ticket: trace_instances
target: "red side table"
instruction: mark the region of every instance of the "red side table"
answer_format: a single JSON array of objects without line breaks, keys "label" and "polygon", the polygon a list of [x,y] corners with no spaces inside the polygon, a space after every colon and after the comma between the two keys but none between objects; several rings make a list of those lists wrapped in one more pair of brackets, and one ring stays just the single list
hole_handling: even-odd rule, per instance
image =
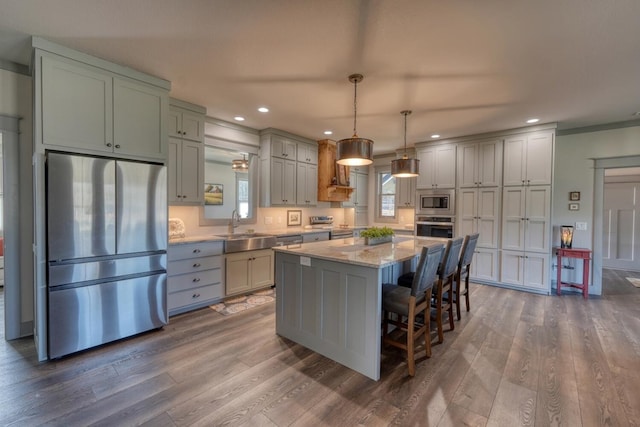
[{"label": "red side table", "polygon": [[[584,299],[588,299],[589,266],[589,262],[591,258],[591,250],[583,248],[574,248],[570,249],[566,248],[556,248],[557,262],[557,295],[561,295],[561,290],[562,286],[581,289]],[[562,265],[562,259],[563,257],[583,260],[583,267],[582,284],[563,282],[561,281]]]}]

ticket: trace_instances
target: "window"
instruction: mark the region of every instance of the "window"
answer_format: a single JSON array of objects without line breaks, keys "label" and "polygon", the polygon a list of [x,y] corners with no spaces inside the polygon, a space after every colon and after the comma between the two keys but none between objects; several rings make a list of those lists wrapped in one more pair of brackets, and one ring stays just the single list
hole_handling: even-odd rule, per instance
[{"label": "window", "polygon": [[236,209],[240,216],[240,218],[248,218],[249,214],[249,182],[247,173],[242,173],[236,172],[236,180],[237,188],[236,192],[237,196],[237,202]]},{"label": "window", "polygon": [[377,181],[377,187],[376,192],[377,198],[376,221],[383,222],[395,222],[396,218],[396,178],[391,175],[390,171],[380,171],[376,173]]}]

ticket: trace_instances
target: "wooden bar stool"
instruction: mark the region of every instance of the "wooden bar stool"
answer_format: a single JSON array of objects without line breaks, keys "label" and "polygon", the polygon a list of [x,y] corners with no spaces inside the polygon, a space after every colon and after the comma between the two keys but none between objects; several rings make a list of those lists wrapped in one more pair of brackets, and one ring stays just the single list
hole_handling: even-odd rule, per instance
[{"label": "wooden bar stool", "polygon": [[440,263],[432,308],[432,320],[436,320],[438,340],[438,344],[444,341],[444,333],[442,317],[445,312],[448,314],[449,330],[454,330],[455,326],[453,316],[453,284],[457,269],[461,247],[463,242],[463,238],[456,238],[448,241],[443,257]]},{"label": "wooden bar stool", "polygon": [[[402,287],[394,284],[383,284],[383,295],[382,299],[383,311],[383,343],[403,349],[407,352],[407,357],[409,376],[415,376],[415,341],[423,337],[425,344],[426,357],[431,357],[431,340],[426,338],[430,331],[430,318],[429,314],[432,289],[434,284],[439,263],[443,249],[443,244],[429,247],[423,247],[411,288]],[[389,323],[404,332],[405,340],[393,339],[389,334]],[[423,314],[424,320],[423,324],[415,322],[418,314]],[[391,318],[393,312],[397,315],[397,320]]]},{"label": "wooden bar stool", "polygon": [[457,319],[460,320],[461,316],[460,302],[461,296],[465,296],[466,309],[467,313],[470,309],[469,292],[469,283],[470,267],[479,237],[479,233],[469,235],[465,236],[461,251],[460,259],[458,265],[457,271],[454,280],[454,301],[456,308]]}]

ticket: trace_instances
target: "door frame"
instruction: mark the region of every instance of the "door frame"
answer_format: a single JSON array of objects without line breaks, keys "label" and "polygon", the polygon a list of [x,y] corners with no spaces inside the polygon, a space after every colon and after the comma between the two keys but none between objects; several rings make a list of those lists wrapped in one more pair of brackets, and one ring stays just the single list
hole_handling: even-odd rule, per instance
[{"label": "door frame", "polygon": [[640,167],[640,156],[628,156],[600,159],[594,159],[595,178],[594,187],[594,209],[593,216],[594,220],[593,251],[593,270],[592,293],[596,295],[602,295],[602,274],[603,252],[603,224],[604,194],[605,169],[632,167]]},{"label": "door frame", "polygon": [[20,257],[19,234],[20,226],[19,205],[19,118],[0,114],[0,131],[2,138],[3,184],[4,189],[3,200],[4,224],[3,223],[5,252],[4,256],[4,334],[6,341],[22,337],[21,328],[21,310]]}]

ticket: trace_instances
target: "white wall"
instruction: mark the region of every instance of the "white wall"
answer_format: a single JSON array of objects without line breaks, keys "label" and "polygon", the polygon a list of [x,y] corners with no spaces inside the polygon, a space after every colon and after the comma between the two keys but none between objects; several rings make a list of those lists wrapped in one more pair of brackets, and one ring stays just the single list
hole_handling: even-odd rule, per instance
[{"label": "white wall", "polygon": [[[640,123],[638,126],[581,133],[561,136],[557,136],[556,145],[553,190],[553,210],[552,214],[554,229],[554,245],[559,245],[559,234],[556,228],[561,225],[575,225],[575,222],[586,222],[588,226],[587,231],[574,231],[574,237],[573,246],[593,249],[596,257],[601,248],[594,248],[594,221],[596,217],[594,210],[594,197],[596,193],[595,182],[596,182],[595,159],[600,159],[640,155]],[[598,267],[602,261],[594,259],[593,282],[595,294],[600,293],[601,285],[601,272]],[[580,209],[576,211],[568,211],[569,194],[572,190],[581,192],[580,202]],[[597,213],[597,218],[601,218],[601,213]]]},{"label": "white wall", "polygon": [[19,274],[21,287],[21,330],[23,335],[32,334],[33,310],[33,258],[31,245],[33,241],[32,228],[32,169],[31,165],[33,144],[32,91],[32,78],[28,76],[0,69],[0,114],[20,117],[20,165],[20,196],[19,205],[20,217],[25,219],[20,223],[20,259],[21,265]]}]

